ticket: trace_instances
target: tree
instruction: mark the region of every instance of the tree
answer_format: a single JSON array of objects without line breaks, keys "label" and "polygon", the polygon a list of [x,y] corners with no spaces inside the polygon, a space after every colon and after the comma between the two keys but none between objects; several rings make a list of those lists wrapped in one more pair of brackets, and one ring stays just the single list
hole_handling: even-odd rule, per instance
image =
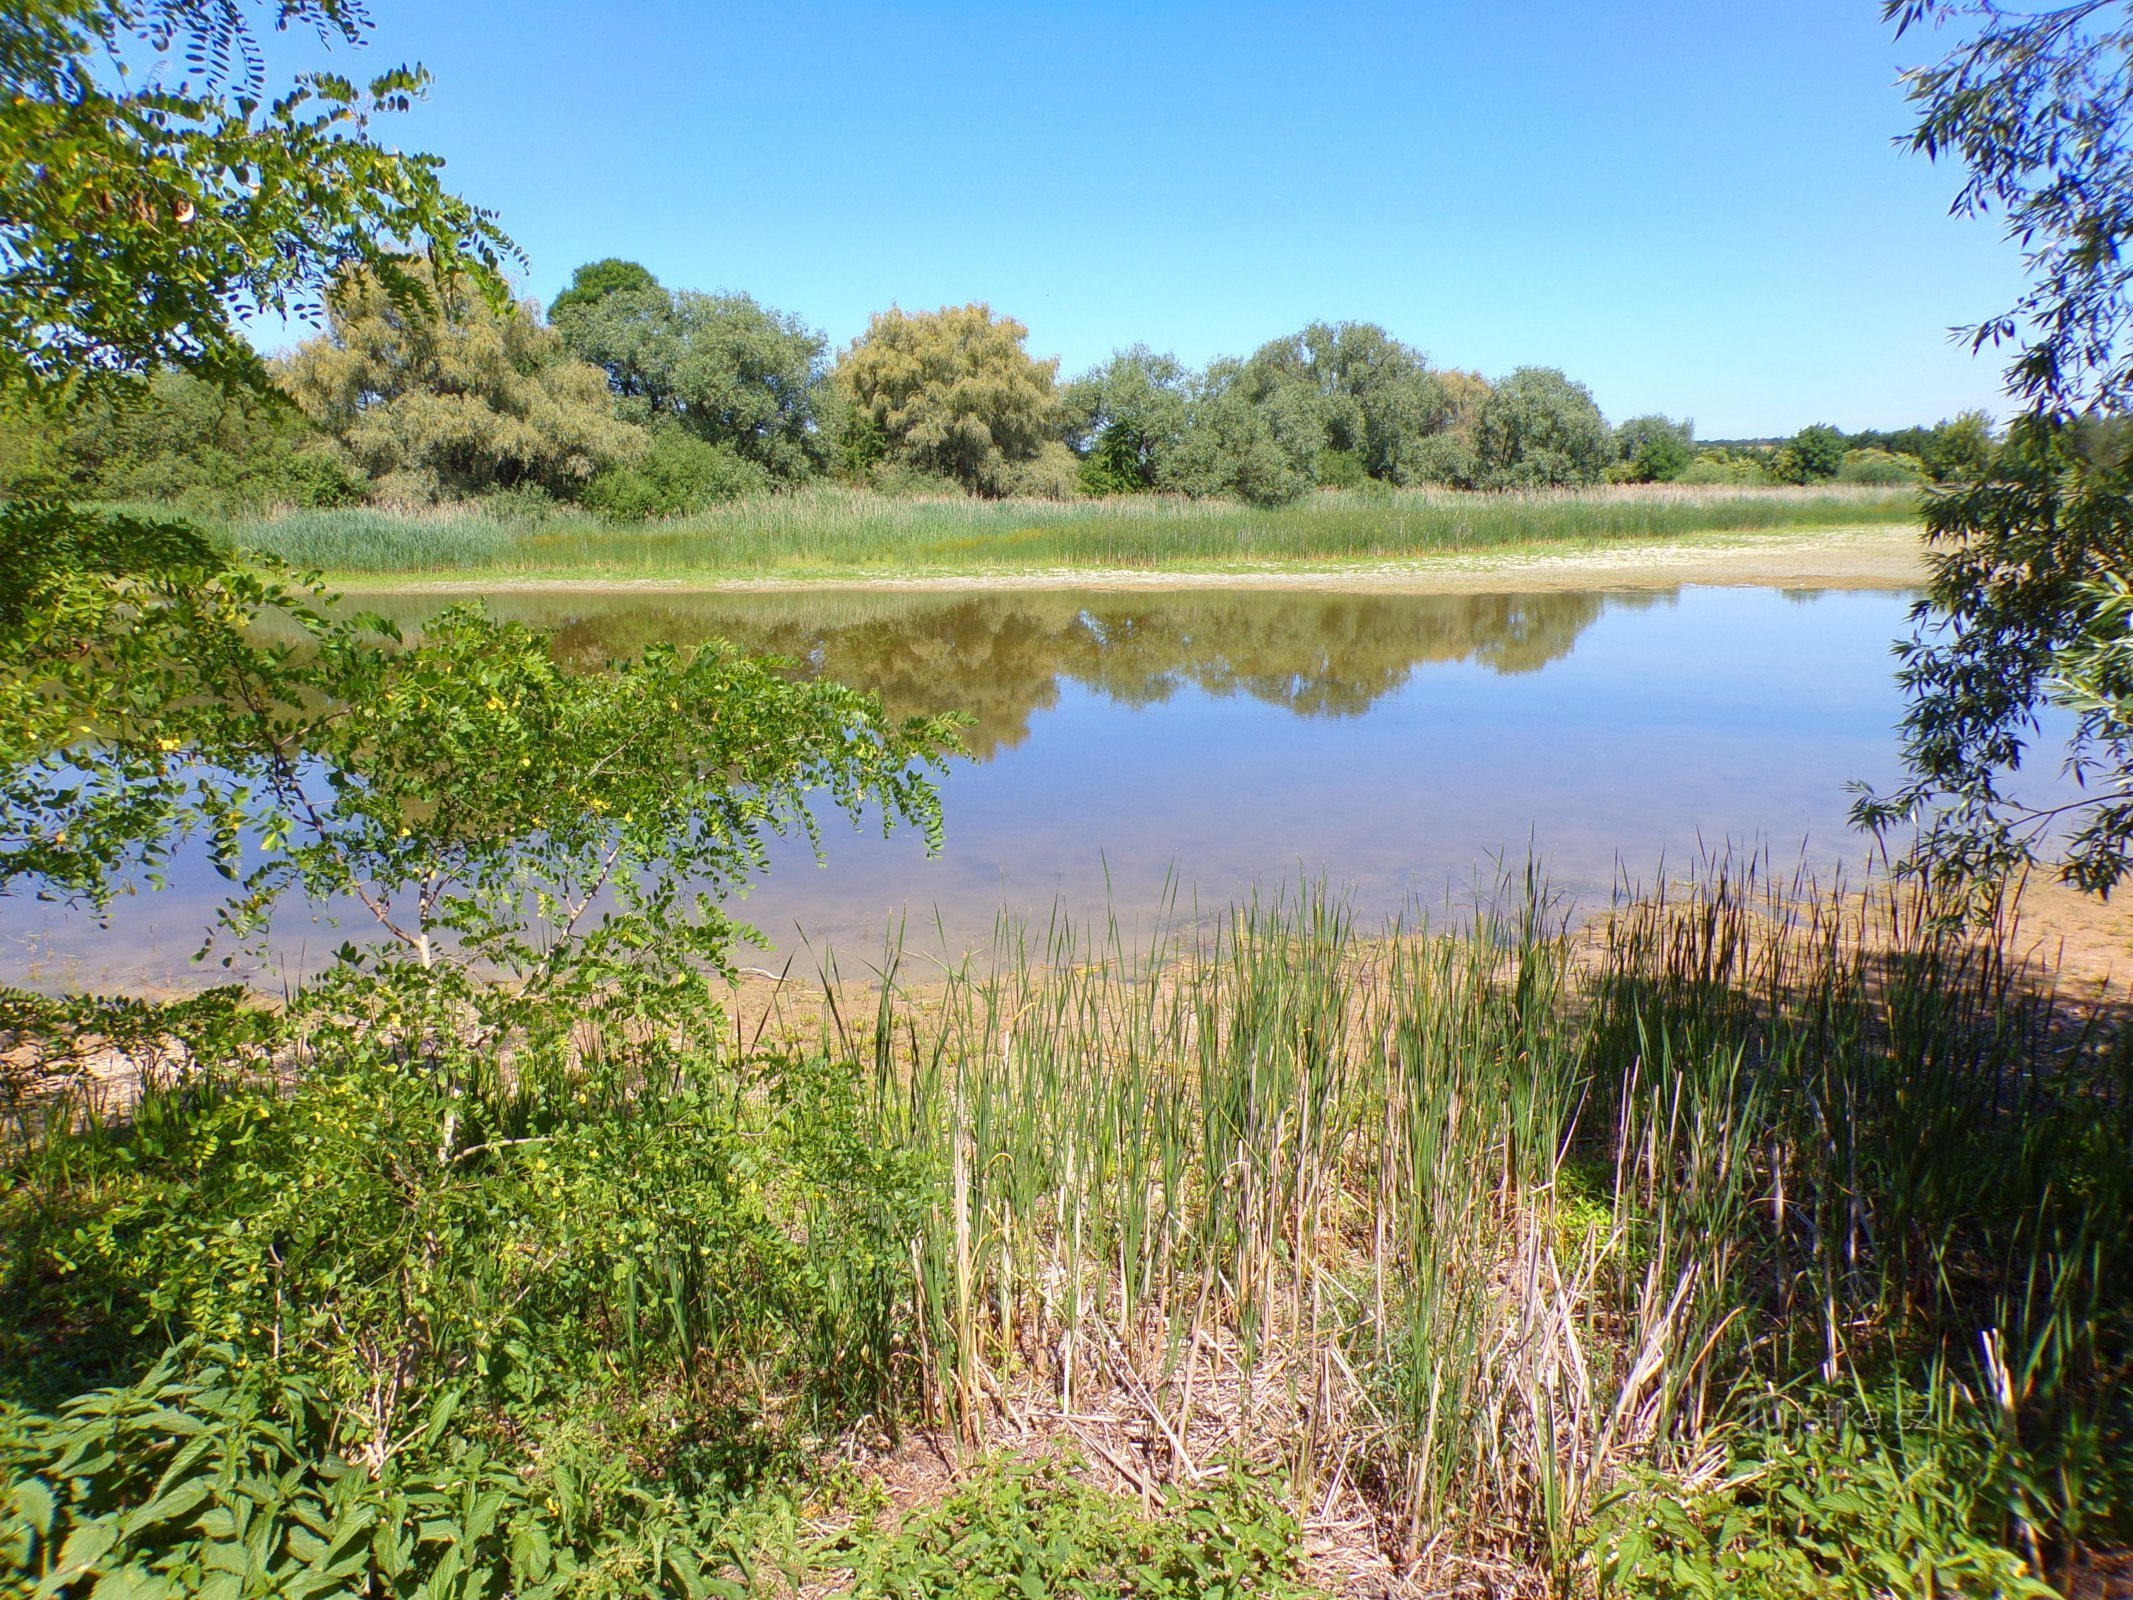
[{"label": "tree", "polygon": [[570,284],[551,303],[548,314],[551,322],[567,311],[588,308],[597,304],[608,295],[618,291],[654,289],[659,286],[653,274],[640,264],[618,258],[606,258],[576,267]]},{"label": "tree", "polygon": [[1982,411],[1970,410],[1939,424],[1929,432],[1920,455],[1928,470],[1938,482],[1977,481],[1989,470],[1995,448],[1991,418]]},{"label": "tree", "polygon": [[[402,262],[420,254],[448,277],[470,266],[478,282],[500,289],[499,265],[516,251],[489,215],[443,190],[436,157],[395,152],[371,139],[372,118],[408,108],[429,86],[421,68],[397,66],[361,86],[334,72],[305,73],[273,89],[239,0],[41,0],[0,10],[0,388],[51,388],[174,365],[224,381],[259,380],[261,362],[240,330],[252,315],[315,315],[326,287],[350,267],[367,268],[404,304],[425,293]],[[277,0],[263,7],[278,27],[307,26],[328,43],[360,44],[369,24],[356,0]],[[162,69],[129,79],[122,63],[146,56]]]},{"label": "tree", "polygon": [[2043,704],[2072,681],[2070,663],[2105,661],[2124,616],[2104,599],[2133,568],[2133,482],[2118,451],[2093,447],[2125,414],[2133,394],[2133,175],[2121,119],[2133,82],[2133,9],[2121,0],[2090,0],[2031,12],[1950,0],[1887,0],[1883,12],[1901,37],[1922,22],[1961,28],[1955,48],[1906,80],[1919,119],[1906,141],[1916,153],[1959,160],[1966,174],[1953,208],[1961,216],[1998,212],[2025,262],[2029,283],[2015,305],[1968,330],[1973,348],[2010,347],[2009,386],[2026,408],[1987,456],[1975,430],[1947,488],[1926,502],[1929,585],[1901,654],[1907,780],[1890,792],[1862,794],[1854,815],[1877,830],[1915,824],[1920,832],[1907,864],[1941,882],[1991,881],[2050,850],[2070,882],[2105,894],[2124,878],[2133,846],[2133,762],[2105,695],[2072,693],[2079,717],[2066,758],[2085,790],[2072,807],[2037,810],[2014,792]]},{"label": "tree", "polygon": [[996,496],[1014,491],[1017,464],[1036,463],[1046,442],[1056,442],[1060,418],[1054,384],[1058,360],[1035,361],[1023,348],[1028,329],[1011,318],[994,316],[987,305],[977,303],[916,314],[895,308],[873,315],[867,332],[841,354],[833,374],[851,412],[846,426],[872,438],[870,450],[883,464],[949,479],[974,493]]},{"label": "tree", "polygon": [[1194,382],[1185,431],[1160,467],[1158,484],[1165,489],[1198,497],[1232,497],[1263,507],[1293,503],[1316,486],[1327,438],[1321,398],[1300,383],[1268,383],[1263,371],[1254,373],[1246,363],[1218,359]]},{"label": "tree", "polygon": [[593,295],[559,298],[552,322],[570,352],[604,370],[626,413],[648,422],[670,418],[708,444],[724,447],[781,480],[798,481],[820,469],[826,448],[820,425],[820,399],[826,380],[826,339],[798,319],[763,307],[747,295],[666,290],[649,281],[634,285],[617,282]]},{"label": "tree", "polygon": [[1482,404],[1475,425],[1475,449],[1484,488],[1529,488],[1595,483],[1615,454],[1615,438],[1587,388],[1568,379],[1560,370],[1528,367],[1518,369],[1496,386]]},{"label": "tree", "polygon": [[1188,422],[1190,402],[1189,375],[1173,354],[1154,354],[1145,344],[1114,352],[1110,360],[1066,386],[1062,398],[1067,434],[1082,460],[1081,481],[1086,491],[1098,495],[1141,492],[1157,488],[1165,462],[1183,437]]},{"label": "tree", "polygon": [[276,505],[322,506],[360,501],[369,487],[312,428],[301,412],[281,393],[220,385],[172,370],[142,383],[114,385],[74,406],[50,406],[27,401],[0,428],[42,448],[22,451],[20,466],[0,458],[0,495],[59,494],[105,500],[162,502],[214,513]]},{"label": "tree", "polygon": [[420,267],[410,269],[433,313],[407,313],[378,278],[365,272],[344,280],[328,297],[328,331],[298,347],[278,369],[282,383],[314,422],[391,498],[428,499],[530,484],[557,494],[572,493],[605,466],[642,453],[645,431],[617,418],[601,370],[574,358],[527,305],[495,306],[461,286],[435,283]]},{"label": "tree", "polygon": [[1618,469],[1622,477],[1635,482],[1672,482],[1694,461],[1694,424],[1686,418],[1679,422],[1657,414],[1630,419],[1616,427],[1615,435]]},{"label": "tree", "polygon": [[1798,476],[1797,481],[1812,482],[1834,478],[1842,465],[1849,443],[1843,432],[1832,425],[1817,423],[1802,428],[1787,442]]},{"label": "tree", "polygon": [[1378,325],[1366,323],[1312,324],[1297,334],[1262,346],[1246,364],[1246,388],[1263,402],[1277,389],[1293,386],[1316,402],[1325,436],[1323,448],[1337,459],[1353,461],[1370,479],[1403,484],[1421,481],[1417,466],[1421,442],[1449,425],[1453,405],[1422,353],[1396,339]]}]

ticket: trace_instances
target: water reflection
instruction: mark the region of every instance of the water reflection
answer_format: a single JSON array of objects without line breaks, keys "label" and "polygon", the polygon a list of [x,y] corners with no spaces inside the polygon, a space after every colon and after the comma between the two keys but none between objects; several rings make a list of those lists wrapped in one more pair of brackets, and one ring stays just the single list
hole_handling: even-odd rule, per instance
[{"label": "water reflection", "polygon": [[[1304,717],[1359,717],[1430,664],[1469,661],[1503,674],[1533,673],[1564,656],[1604,609],[1666,604],[1668,596],[1577,593],[1382,596],[1250,591],[1117,592],[1055,591],[955,595],[847,592],[675,596],[506,594],[489,598],[491,612],[551,630],[561,656],[588,669],[660,641],[683,643],[721,636],[752,652],[787,656],[814,672],[875,691],[899,715],[962,711],[976,720],[965,737],[973,754],[986,759],[1029,738],[1031,716],[1058,706],[1063,685],[1079,685],[1125,707],[1158,706],[1188,688],[1219,697],[1241,695]],[[364,601],[410,629],[437,608],[433,596],[390,596]]]},{"label": "water reflection", "polygon": [[[1432,903],[1532,848],[1564,890],[1602,899],[1620,869],[1641,877],[1728,840],[1762,840],[1820,863],[1861,860],[1867,845],[1847,828],[1848,780],[1886,784],[1898,774],[1890,641],[1906,629],[1907,596],[1894,592],[1691,588],[1675,592],[1435,596],[1266,591],[664,594],[499,592],[490,610],[552,630],[557,650],[587,669],[655,642],[721,637],[879,692],[895,713],[970,712],[973,762],[957,763],[944,785],[947,851],[927,861],[918,841],[828,828],[826,869],[798,845],[780,850],[741,912],[790,952],[806,941],[864,954],[898,916],[952,952],[986,940],[998,915],[1148,918],[1169,887],[1209,908],[1302,871],[1347,887],[1366,918]],[[180,981],[223,884],[180,863],[169,890],[130,902],[107,931],[18,902],[10,906],[0,974],[56,982]],[[277,951],[288,970],[314,968],[343,935],[293,907],[276,921]],[[446,601],[406,594],[363,602],[413,628]]]}]

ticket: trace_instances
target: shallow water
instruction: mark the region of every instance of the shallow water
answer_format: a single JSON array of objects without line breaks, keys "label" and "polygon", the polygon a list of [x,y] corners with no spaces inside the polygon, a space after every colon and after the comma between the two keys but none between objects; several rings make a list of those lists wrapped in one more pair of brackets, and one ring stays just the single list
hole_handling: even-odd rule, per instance
[{"label": "shallow water", "polygon": [[[1371,920],[1416,904],[1430,910],[1532,852],[1556,887],[1591,903],[1623,876],[1642,882],[1709,849],[1767,845],[1781,866],[1859,864],[1870,844],[1847,829],[1848,781],[1889,782],[1897,773],[1891,643],[1906,627],[1904,593],[1694,587],[1672,592],[1433,596],[1280,591],[498,595],[493,611],[554,629],[558,650],[588,666],[656,640],[723,636],[881,693],[893,712],[969,711],[969,750],[944,785],[947,849],[928,861],[919,840],[827,827],[824,868],[799,847],[780,849],[743,911],[785,951],[827,943],[862,961],[894,920],[908,919],[911,944],[954,951],[989,938],[997,917],[1117,914],[1126,927],[1148,924],[1166,893],[1211,910],[1249,889],[1324,874]],[[19,902],[10,907],[0,974],[50,983],[181,982],[213,905],[214,879],[181,869],[168,890],[124,901],[109,930]],[[276,962],[287,973],[311,967],[344,936],[304,913],[278,920]],[[442,601],[385,595],[363,602],[412,626]]]}]

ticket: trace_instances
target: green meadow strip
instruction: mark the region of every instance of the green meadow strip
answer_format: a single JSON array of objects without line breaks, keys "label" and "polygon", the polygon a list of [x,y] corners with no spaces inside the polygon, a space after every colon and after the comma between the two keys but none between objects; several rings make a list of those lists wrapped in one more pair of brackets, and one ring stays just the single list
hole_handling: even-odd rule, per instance
[{"label": "green meadow strip", "polygon": [[820,488],[749,500],[671,520],[622,525],[563,510],[537,520],[507,520],[474,508],[312,510],[223,525],[225,537],[304,567],[351,575],[628,579],[808,578],[1050,571],[1223,571],[1285,565],[1309,568],[1395,563],[1427,557],[1663,542],[1702,535],[1802,534],[1915,523],[1917,498],[1909,491],[1837,488],[1751,491],[1658,487],[1523,494],[1322,491],[1301,505],[1265,511],[1231,503],[1148,496],[1077,502],[898,499],[851,490]]}]

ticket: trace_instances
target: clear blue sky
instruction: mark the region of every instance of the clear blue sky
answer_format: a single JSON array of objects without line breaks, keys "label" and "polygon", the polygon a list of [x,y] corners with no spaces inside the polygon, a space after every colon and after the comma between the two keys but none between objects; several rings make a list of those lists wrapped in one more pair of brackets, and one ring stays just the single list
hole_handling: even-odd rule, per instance
[{"label": "clear blue sky", "polygon": [[847,342],[878,308],[983,301],[1028,323],[1032,353],[1060,356],[1069,375],[1139,339],[1198,364],[1321,319],[1377,320],[1442,363],[1500,374],[1519,364],[1557,365],[1588,384],[1613,419],[1651,410],[1692,415],[1705,438],[1778,433],[1821,419],[1853,428],[1932,420],[1970,405],[2002,410],[1997,360],[1948,343],[1947,328],[2005,308],[2020,282],[2016,257],[1991,226],[1947,217],[1957,175],[1891,148],[1907,120],[1895,73],[1938,48],[1930,34],[1892,43],[1874,0],[1470,0],[1381,5],[727,3],[373,0],[377,40],[351,68],[419,58],[438,78],[431,102],[381,131],[444,156],[457,190],[495,209],[532,258],[525,291],[546,300],[580,261],[613,254],[641,260],[671,286],[743,289]]}]

